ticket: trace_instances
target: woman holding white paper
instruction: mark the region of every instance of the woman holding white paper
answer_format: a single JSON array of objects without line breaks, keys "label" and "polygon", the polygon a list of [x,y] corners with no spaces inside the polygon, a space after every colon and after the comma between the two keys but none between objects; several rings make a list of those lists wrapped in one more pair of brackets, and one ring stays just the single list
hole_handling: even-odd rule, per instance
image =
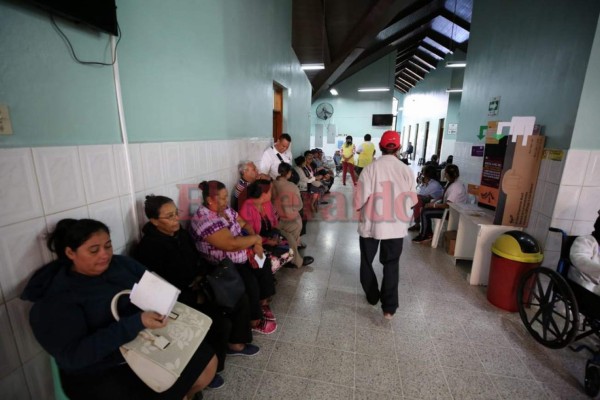
[{"label": "woman holding white paper", "polygon": [[47,243],[50,251],[56,253],[57,259],[41,268],[31,278],[20,298],[35,302],[30,312],[30,322],[34,335],[43,348],[56,360],[59,368],[63,390],[71,400],[108,399],[112,400],[151,399],[173,399],[180,400],[186,396],[190,398],[205,387],[215,376],[217,361],[210,346],[202,343],[175,384],[164,393],[157,393],[145,385],[126,364],[119,350],[120,346],[131,341],[145,328],[154,329],[166,326],[169,320],[154,312],[142,312],[129,302],[119,301],[119,307],[120,321],[113,319],[110,306],[113,296],[122,290],[132,288],[145,272],[145,268],[133,259],[113,254],[109,230],[103,222],[87,219],[62,219],[49,236]]},{"label": "woman holding white paper", "polygon": [[203,203],[198,209],[190,224],[190,234],[195,241],[196,247],[205,259],[216,265],[225,258],[229,258],[236,266],[245,283],[246,291],[250,304],[252,330],[257,333],[270,334],[276,331],[277,327],[274,316],[269,306],[270,299],[275,293],[274,279],[270,268],[260,268],[257,264],[253,267],[249,261],[249,249],[252,258],[255,254],[263,259],[262,237],[256,234],[252,226],[242,219],[237,212],[228,206],[228,193],[224,184],[218,181],[202,181],[199,186],[202,192]]}]

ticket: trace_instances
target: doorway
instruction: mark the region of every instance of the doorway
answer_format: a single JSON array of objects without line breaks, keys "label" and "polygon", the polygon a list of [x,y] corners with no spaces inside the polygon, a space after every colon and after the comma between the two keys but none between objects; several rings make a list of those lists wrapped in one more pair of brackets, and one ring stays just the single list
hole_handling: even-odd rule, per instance
[{"label": "doorway", "polygon": [[274,142],[278,140],[283,131],[283,88],[275,84],[273,86],[274,94],[273,117],[273,138]]},{"label": "doorway", "polygon": [[437,141],[436,150],[436,154],[437,154],[440,161],[441,163],[441,150],[444,132],[445,120],[445,118],[441,118],[439,121],[438,130]]},{"label": "doorway", "polygon": [[423,147],[422,158],[424,161],[425,163],[426,159],[427,149],[429,130],[429,127],[430,123],[428,122],[426,122],[424,136],[424,142]]},{"label": "doorway", "polygon": [[419,124],[416,124],[415,129],[415,134],[413,148],[412,158],[413,160],[417,159],[418,161],[417,153],[418,155],[419,131]]}]

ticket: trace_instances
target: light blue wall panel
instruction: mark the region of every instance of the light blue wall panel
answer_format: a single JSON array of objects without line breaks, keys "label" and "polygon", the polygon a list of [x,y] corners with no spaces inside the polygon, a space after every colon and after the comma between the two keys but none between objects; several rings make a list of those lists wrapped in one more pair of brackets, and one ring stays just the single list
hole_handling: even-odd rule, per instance
[{"label": "light blue wall panel", "polygon": [[600,124],[600,113],[598,112],[600,105],[600,24],[596,29],[596,33],[589,61],[583,89],[571,144],[571,149],[584,149],[588,150],[595,149],[600,149],[600,134],[599,130]]},{"label": "light blue wall panel", "polygon": [[545,127],[544,132],[547,137],[546,146],[556,148],[568,148],[570,144],[578,106],[600,7],[600,1],[577,0],[571,1],[556,0],[506,1],[478,0],[474,5],[468,56],[468,66],[465,73],[464,89],[460,110],[459,141],[473,142],[479,126],[487,123],[488,103],[492,97],[501,96],[500,110],[496,120],[509,120],[513,116],[537,116],[537,122]]},{"label": "light blue wall panel", "polygon": [[[117,13],[122,32],[122,39],[119,45],[119,66],[128,134],[131,142],[152,142],[272,136],[273,81],[286,87],[284,128],[307,145],[311,88],[291,48],[291,0],[206,1],[184,0],[169,2],[154,0],[117,0]],[[0,146],[32,146],[113,143],[120,142],[112,71],[110,67],[89,67],[75,63],[45,14],[8,0],[0,0],[0,101],[10,106],[15,136],[0,138]],[[80,30],[67,24],[66,32],[83,59],[108,59],[107,35]]]}]

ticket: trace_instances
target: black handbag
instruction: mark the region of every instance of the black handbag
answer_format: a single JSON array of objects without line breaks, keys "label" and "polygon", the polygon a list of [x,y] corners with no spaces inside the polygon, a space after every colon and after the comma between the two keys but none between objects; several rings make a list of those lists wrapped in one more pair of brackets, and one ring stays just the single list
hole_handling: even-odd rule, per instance
[{"label": "black handbag", "polygon": [[227,309],[233,309],[245,292],[245,286],[241,276],[237,270],[234,264],[229,258],[225,258],[211,272],[207,274],[203,286],[206,296],[214,303]]}]

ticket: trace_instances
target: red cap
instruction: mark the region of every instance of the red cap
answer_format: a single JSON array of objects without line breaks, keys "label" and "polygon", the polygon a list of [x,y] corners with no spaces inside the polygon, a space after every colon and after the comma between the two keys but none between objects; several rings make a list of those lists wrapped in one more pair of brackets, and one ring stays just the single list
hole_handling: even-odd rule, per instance
[{"label": "red cap", "polygon": [[391,131],[385,131],[381,137],[379,145],[383,148],[391,149],[395,149],[400,148],[401,144],[400,143],[400,136],[398,132],[389,130]]}]

